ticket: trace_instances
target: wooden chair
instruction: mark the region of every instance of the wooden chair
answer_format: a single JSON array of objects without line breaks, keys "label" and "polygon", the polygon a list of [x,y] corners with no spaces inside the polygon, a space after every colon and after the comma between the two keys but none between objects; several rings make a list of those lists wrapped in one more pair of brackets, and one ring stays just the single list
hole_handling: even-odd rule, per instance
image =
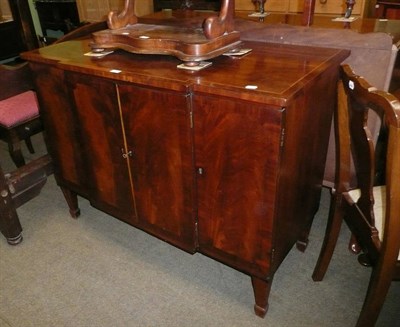
[{"label": "wooden chair", "polygon": [[[344,101],[339,101],[345,97],[339,97],[338,109],[335,115],[335,126],[337,145],[337,170],[335,186],[332,193],[330,210],[326,234],[318,261],[313,274],[313,279],[320,282],[326,273],[339,233],[342,221],[344,219],[364,252],[358,257],[361,263],[372,265],[372,272],[367,292],[361,312],[356,326],[373,326],[377,319],[392,280],[400,280],[400,101],[392,95],[374,88],[363,78],[355,75],[349,65],[343,65],[342,70],[342,81],[339,85],[339,93],[345,92],[347,96]],[[385,185],[374,186],[375,172],[375,148],[367,124],[370,110],[376,112],[382,119],[383,125],[387,133]],[[350,189],[350,156],[354,159],[357,179],[357,189]]]},{"label": "wooden chair", "polygon": [[0,139],[5,140],[8,144],[9,151],[12,159],[17,167],[23,166],[25,162],[21,149],[21,141],[24,140],[30,152],[34,154],[34,149],[32,145],[30,137],[42,131],[43,129],[40,118],[36,95],[33,89],[33,84],[29,67],[25,62],[23,65],[13,66],[0,65]]},{"label": "wooden chair", "polygon": [[20,206],[38,195],[47,180],[47,176],[53,172],[52,162],[49,155],[46,154],[13,171],[5,175],[0,164],[0,231],[4,236],[10,245],[14,245],[19,244],[22,240],[22,228],[16,210]]}]

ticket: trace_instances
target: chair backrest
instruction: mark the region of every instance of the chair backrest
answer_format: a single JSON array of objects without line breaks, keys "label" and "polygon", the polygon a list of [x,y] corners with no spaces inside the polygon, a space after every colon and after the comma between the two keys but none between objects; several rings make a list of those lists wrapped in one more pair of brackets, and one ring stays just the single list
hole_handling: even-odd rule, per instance
[{"label": "chair backrest", "polygon": [[30,69],[27,63],[23,63],[18,65],[0,65],[0,100],[3,100],[30,90],[34,89],[33,81]]},{"label": "chair backrest", "polygon": [[[398,99],[389,93],[378,90],[361,77],[356,75],[348,65],[343,65],[341,69],[342,81],[339,87],[339,92],[345,91],[347,103],[339,102],[335,120],[338,146],[337,154],[336,191],[341,193],[347,191],[351,182],[350,170],[351,158],[353,159],[356,173],[357,185],[360,191],[360,196],[357,202],[357,208],[374,231],[375,222],[373,210],[374,200],[374,186],[377,149],[368,125],[369,111],[373,111],[381,118],[382,124],[387,135],[385,162],[386,210],[382,218],[383,222],[384,243],[394,241],[398,254],[400,234],[400,103]],[[378,240],[378,244],[371,244],[380,250],[379,238],[372,237],[374,243]],[[374,260],[374,250],[370,250],[371,259]],[[365,247],[369,244],[360,244]]]}]

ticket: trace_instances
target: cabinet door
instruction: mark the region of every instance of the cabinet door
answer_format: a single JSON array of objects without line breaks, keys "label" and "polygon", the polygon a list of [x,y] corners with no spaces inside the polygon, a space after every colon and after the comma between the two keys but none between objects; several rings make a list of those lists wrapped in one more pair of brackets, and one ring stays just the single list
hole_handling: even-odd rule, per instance
[{"label": "cabinet door", "polygon": [[184,93],[127,85],[119,85],[118,87],[126,136],[127,148],[131,152],[130,163],[137,214],[139,218],[139,227],[179,247],[191,252],[195,251],[195,225],[193,207],[194,170],[193,166],[190,97]]},{"label": "cabinet door", "polygon": [[281,135],[283,128],[283,110],[258,104],[206,96],[195,96],[194,103],[195,135],[195,157],[198,175],[198,233],[200,251],[207,254],[249,274],[265,278],[269,272],[273,248],[273,235],[276,193],[279,171]]},{"label": "cabinet door", "polygon": [[125,145],[122,129],[117,94],[117,87],[113,82],[86,75],[67,73],[67,80],[69,85],[71,97],[74,103],[73,109],[76,120],[78,137],[83,149],[83,163],[87,177],[88,189],[87,197],[93,205],[113,215],[130,223],[135,224],[137,220],[134,209]]}]

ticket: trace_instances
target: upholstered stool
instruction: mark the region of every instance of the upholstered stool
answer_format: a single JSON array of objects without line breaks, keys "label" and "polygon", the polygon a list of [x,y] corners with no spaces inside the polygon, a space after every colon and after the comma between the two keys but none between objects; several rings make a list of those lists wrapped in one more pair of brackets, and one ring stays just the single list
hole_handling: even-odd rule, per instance
[{"label": "upholstered stool", "polygon": [[7,142],[11,157],[18,168],[22,166],[26,163],[22,154],[20,142],[24,140],[31,154],[34,152],[30,137],[42,131],[42,126],[39,115],[38,105],[35,92],[31,91],[27,91],[0,101],[0,138]]}]

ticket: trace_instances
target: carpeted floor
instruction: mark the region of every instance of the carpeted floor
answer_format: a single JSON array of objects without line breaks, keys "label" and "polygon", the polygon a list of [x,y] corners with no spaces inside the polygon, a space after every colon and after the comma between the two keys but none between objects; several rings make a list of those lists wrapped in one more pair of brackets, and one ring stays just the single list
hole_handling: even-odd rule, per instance
[{"label": "carpeted floor", "polygon": [[[269,310],[264,320],[253,314],[253,293],[249,277],[200,254],[191,255],[146,234],[91,207],[86,200],[80,198],[81,216],[78,220],[71,219],[61,192],[55,184],[54,178],[50,177],[40,196],[19,208],[18,212],[23,228],[24,241],[16,247],[8,246],[4,238],[0,239],[0,327],[67,327],[202,326],[234,327],[257,326],[281,327],[320,326],[345,327],[354,325],[366,291],[370,270],[359,265],[356,257],[347,251],[349,232],[345,226],[342,230],[340,241],[324,281],[318,283],[312,282],[311,275],[321,244],[327,217],[329,193],[324,190],[320,209],[312,227],[309,246],[304,254],[293,248],[276,273],[271,292]],[[400,283],[393,282],[377,326],[400,326]],[[0,143],[0,159],[4,169],[13,169],[4,143]],[[39,135],[34,140],[38,155],[45,150]]]}]

